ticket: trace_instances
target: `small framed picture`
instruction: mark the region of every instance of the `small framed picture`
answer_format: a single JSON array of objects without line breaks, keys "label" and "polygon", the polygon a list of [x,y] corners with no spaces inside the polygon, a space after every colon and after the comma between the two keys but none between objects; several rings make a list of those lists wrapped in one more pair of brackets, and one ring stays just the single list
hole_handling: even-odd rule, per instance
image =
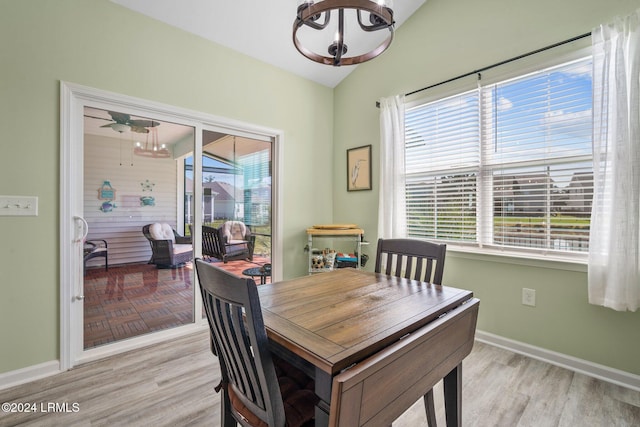
[{"label": "small framed picture", "polygon": [[372,174],[371,153],[371,145],[364,146],[353,148],[347,150],[347,190],[351,191],[372,190],[371,178]]}]

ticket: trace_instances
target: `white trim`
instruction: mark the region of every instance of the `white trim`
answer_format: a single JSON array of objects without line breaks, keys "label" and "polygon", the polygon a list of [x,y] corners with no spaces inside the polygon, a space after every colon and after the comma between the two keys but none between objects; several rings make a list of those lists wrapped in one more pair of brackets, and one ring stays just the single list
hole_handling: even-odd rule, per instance
[{"label": "white trim", "polygon": [[[196,143],[201,143],[202,128],[214,128],[224,133],[256,139],[273,141],[275,145],[273,186],[274,196],[273,204],[272,259],[276,260],[273,271],[275,280],[282,279],[283,235],[281,207],[282,179],[276,179],[283,171],[283,156],[282,151],[283,131],[160,103],[61,81],[60,86],[60,296],[60,370],[65,371],[79,363],[97,359],[189,333],[208,323],[197,314],[195,323],[181,327],[119,342],[87,351],[83,351],[82,332],[82,313],[81,289],[73,289],[82,285],[82,266],[81,259],[82,245],[78,242],[81,221],[73,220],[83,214],[82,197],[83,175],[76,166],[83,164],[83,108],[87,106],[106,109],[121,108],[133,114],[193,126],[196,133]],[[200,313],[202,304],[196,291],[195,313]],[[200,254],[199,238],[195,238],[196,256]],[[196,148],[195,155],[201,154],[201,148]],[[200,196],[196,190],[194,197],[198,200]]]},{"label": "white trim", "polygon": [[283,210],[279,208],[284,206],[283,194],[284,176],[284,132],[278,132],[273,135],[273,161],[276,166],[274,169],[277,173],[272,173],[272,228],[279,231],[275,233],[272,232],[271,251],[279,255],[276,257],[272,256],[272,276],[271,280],[275,282],[283,280],[284,256],[283,258],[284,248],[283,238],[284,220]]},{"label": "white trim", "polygon": [[[183,326],[155,332],[130,339],[123,340],[107,346],[101,346],[88,350],[83,351],[79,358],[76,359],[76,364],[80,364],[99,360],[117,354],[138,349],[198,332],[208,328],[208,324],[205,318],[202,322],[193,323]],[[197,291],[196,295],[201,294]]]},{"label": "white trim", "polygon": [[581,258],[559,257],[553,257],[536,254],[529,252],[503,251],[496,248],[465,246],[447,243],[447,255],[459,258],[463,258],[475,260],[528,266],[551,269],[581,272],[587,273],[587,268],[586,261]]},{"label": "white trim", "polygon": [[51,376],[62,372],[60,368],[60,363],[58,360],[54,360],[30,366],[16,370],[7,372],[0,374],[0,390],[6,389]]},{"label": "white trim", "polygon": [[640,375],[637,375],[567,355],[506,338],[486,332],[477,330],[475,338],[478,341],[501,348],[538,360],[598,379],[636,391],[640,391]]}]

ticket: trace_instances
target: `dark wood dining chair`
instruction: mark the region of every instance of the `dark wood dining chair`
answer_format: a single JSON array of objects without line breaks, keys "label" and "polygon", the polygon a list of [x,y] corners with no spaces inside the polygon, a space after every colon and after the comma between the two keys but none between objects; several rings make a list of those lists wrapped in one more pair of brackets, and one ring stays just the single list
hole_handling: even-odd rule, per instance
[{"label": "dark wood dining chair", "polygon": [[240,424],[246,427],[306,427],[314,425],[315,406],[319,399],[315,396],[313,380],[289,364],[273,356],[269,349],[268,339],[264,325],[256,283],[251,279],[238,277],[200,259],[195,260],[203,300],[211,332],[212,350],[218,357],[223,379],[215,391],[222,391],[222,427],[228,427]]},{"label": "dark wood dining chair", "polygon": [[[446,252],[446,244],[439,244],[422,240],[399,238],[395,239],[378,239],[375,268],[375,272],[393,276],[427,282],[441,286],[444,268]],[[435,407],[434,402],[433,391],[431,388],[424,396],[424,401],[428,425],[430,427],[436,427]]]},{"label": "dark wood dining chair", "polygon": [[441,286],[444,268],[446,252],[446,244],[441,244],[415,239],[379,239],[377,248],[375,272],[393,276],[433,283]]}]

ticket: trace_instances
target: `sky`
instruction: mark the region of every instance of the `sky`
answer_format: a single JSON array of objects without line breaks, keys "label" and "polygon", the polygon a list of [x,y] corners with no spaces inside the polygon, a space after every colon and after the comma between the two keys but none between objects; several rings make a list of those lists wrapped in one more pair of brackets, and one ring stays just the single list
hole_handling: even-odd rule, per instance
[{"label": "sky", "polygon": [[[584,59],[485,87],[480,91],[474,90],[407,110],[406,121],[407,142],[406,165],[408,173],[433,173],[447,175],[460,171],[476,169],[482,157],[483,164],[508,164],[504,173],[545,173],[545,167],[531,168],[531,162],[546,163],[546,159],[558,157],[590,156],[592,148],[592,92],[591,59]],[[568,163],[551,167],[551,174],[557,186],[564,187],[568,184],[574,172],[583,171],[590,166],[583,160],[580,164]],[[479,141],[481,134],[485,145],[482,154],[479,148]],[[482,106],[482,121],[477,110]]]}]

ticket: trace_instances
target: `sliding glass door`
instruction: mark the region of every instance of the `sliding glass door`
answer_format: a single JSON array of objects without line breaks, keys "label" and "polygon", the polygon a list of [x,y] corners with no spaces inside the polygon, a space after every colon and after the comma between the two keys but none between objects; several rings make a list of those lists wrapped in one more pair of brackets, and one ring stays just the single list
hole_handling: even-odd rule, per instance
[{"label": "sliding glass door", "polygon": [[[182,211],[192,207],[183,205],[184,186],[182,169],[184,147],[188,147],[188,152],[193,152],[195,128],[149,117],[141,117],[126,110],[116,111],[84,107],[84,167],[83,216],[86,226],[83,247],[83,346],[85,350],[131,338],[194,323],[193,249],[191,243],[178,237],[185,235]],[[171,246],[154,244],[153,239],[171,239]],[[171,235],[157,236],[168,231]]]},{"label": "sliding glass door", "polygon": [[[204,130],[202,136],[201,182],[197,185],[201,188],[202,200],[198,203],[193,203],[193,156],[185,157],[184,164],[186,189],[185,194],[185,212],[184,223],[185,229],[194,230],[194,213],[190,207],[194,206],[202,211],[202,225],[219,229],[226,221],[242,222],[255,237],[252,256],[249,262],[222,265],[229,270],[236,268],[238,273],[247,268],[264,266],[271,263],[272,245],[272,170],[273,144],[270,139],[260,139],[222,133],[211,130]],[[222,261],[212,256],[205,256],[210,262]]]},{"label": "sliding glass door", "polygon": [[[258,238],[251,267],[273,262],[272,274],[278,281],[282,276],[282,226],[278,206],[281,195],[276,164],[280,164],[282,132],[62,81],[61,86],[60,227],[60,369],[66,370],[83,363],[199,330],[207,323],[200,316],[201,306],[192,259],[202,255],[202,223],[213,225],[227,219],[243,221]],[[175,251],[157,250],[152,243],[157,240],[171,240]]]}]

